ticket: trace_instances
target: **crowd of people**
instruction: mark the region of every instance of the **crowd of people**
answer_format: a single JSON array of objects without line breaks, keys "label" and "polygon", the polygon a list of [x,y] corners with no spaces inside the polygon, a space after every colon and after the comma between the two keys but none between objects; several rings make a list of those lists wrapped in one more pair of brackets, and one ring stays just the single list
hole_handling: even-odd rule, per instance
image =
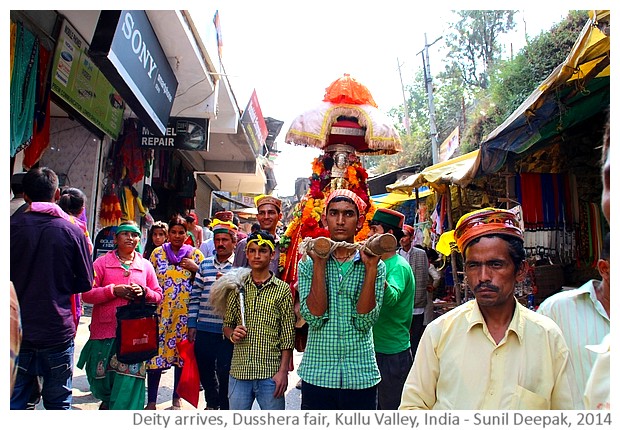
[{"label": "crowd of people", "polygon": [[[549,297],[535,313],[515,299],[515,286],[526,274],[523,233],[513,212],[492,207],[465,214],[445,237],[462,255],[464,273],[473,299],[434,319],[432,289],[438,287],[437,252],[412,245],[413,229],[398,210],[377,209],[369,224],[368,242],[381,235],[392,235],[401,246],[377,251],[354,241],[364,222],[368,204],[349,189],[335,189],[326,197],[322,223],[329,233],[329,253],[308,246],[298,264],[298,283],[292,286],[278,278],[279,253],[277,227],[282,218],[282,201],[266,194],[255,198],[258,226],[244,238],[231,211],[218,212],[200,226],[194,212],[152,224],[144,253],[138,250],[142,232],[136,222],[126,221],[115,228],[115,248],[92,261],[92,246],[83,220],[85,197],[76,191],[59,192],[57,174],[45,167],[31,169],[21,181],[24,202],[11,218],[10,261],[11,299],[11,409],[29,409],[42,398],[44,409],[71,409],[74,344],[81,301],[92,305],[90,336],[75,365],[85,369],[92,394],[101,401],[100,409],[156,409],[161,373],[174,367],[173,410],[183,407],[177,388],[185,365],[177,347],[182,341],[192,342],[207,410],[250,410],[255,400],[261,409],[284,409],[299,320],[307,322],[305,346],[297,372],[301,379],[301,410],[489,409],[609,409],[609,301],[610,289],[609,236],[598,267],[602,280],[592,280],[579,289]],[[141,299],[158,304],[159,350],[150,360],[128,365],[117,360],[116,308]],[[605,132],[602,209],[609,222],[609,134]]]}]

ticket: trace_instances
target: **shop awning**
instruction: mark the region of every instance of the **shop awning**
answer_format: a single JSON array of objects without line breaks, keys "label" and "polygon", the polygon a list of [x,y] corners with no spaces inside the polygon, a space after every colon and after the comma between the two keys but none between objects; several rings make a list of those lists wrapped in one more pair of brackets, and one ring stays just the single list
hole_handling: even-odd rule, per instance
[{"label": "shop awning", "polygon": [[516,110],[480,144],[480,161],[475,177],[496,172],[502,167],[510,153],[521,154],[538,142],[546,140],[606,109],[609,105],[610,43],[609,30],[610,10],[590,11],[590,18],[584,27],[568,56]]},{"label": "shop awning", "polygon": [[428,185],[432,188],[441,190],[447,184],[454,184],[462,186],[468,185],[474,177],[473,174],[476,170],[478,160],[479,150],[477,150],[428,167],[421,172],[407,177],[387,186],[386,189],[391,192],[398,191],[411,194],[415,188],[419,188],[424,185]]},{"label": "shop awning", "polygon": [[[416,199],[415,195],[411,195],[407,193],[397,191],[393,192],[371,196],[372,201],[377,207],[382,208],[389,208],[403,202]],[[427,197],[429,195],[433,194],[433,190],[426,188],[417,193],[419,198]]]}]

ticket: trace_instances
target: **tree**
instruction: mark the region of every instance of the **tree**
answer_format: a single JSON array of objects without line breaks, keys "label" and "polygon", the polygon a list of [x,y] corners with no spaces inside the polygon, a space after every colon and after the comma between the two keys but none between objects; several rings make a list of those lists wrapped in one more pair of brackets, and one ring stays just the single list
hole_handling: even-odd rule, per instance
[{"label": "tree", "polygon": [[446,36],[446,43],[450,60],[445,70],[450,76],[458,72],[462,81],[469,86],[487,88],[489,75],[501,54],[501,47],[498,41],[499,36],[510,31],[515,27],[514,16],[517,11],[503,10],[463,10],[455,12],[459,20],[449,26],[454,30]]}]

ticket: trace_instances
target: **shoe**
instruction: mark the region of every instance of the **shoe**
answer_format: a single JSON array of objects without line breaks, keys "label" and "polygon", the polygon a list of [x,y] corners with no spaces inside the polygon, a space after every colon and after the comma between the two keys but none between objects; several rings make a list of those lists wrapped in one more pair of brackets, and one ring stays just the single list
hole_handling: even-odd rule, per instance
[{"label": "shoe", "polygon": [[156,410],[156,403],[153,402],[149,402],[144,409],[145,410]]}]

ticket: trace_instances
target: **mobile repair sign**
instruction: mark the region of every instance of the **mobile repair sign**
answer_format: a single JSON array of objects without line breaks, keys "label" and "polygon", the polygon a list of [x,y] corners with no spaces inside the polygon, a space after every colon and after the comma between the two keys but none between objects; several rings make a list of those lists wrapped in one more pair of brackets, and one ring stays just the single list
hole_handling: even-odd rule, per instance
[{"label": "mobile repair sign", "polygon": [[150,129],[159,131],[162,135],[165,134],[167,125],[178,84],[177,80],[147,16],[145,11],[137,10],[109,11],[102,10],[93,37],[89,52],[91,57],[141,120],[148,124]]}]

